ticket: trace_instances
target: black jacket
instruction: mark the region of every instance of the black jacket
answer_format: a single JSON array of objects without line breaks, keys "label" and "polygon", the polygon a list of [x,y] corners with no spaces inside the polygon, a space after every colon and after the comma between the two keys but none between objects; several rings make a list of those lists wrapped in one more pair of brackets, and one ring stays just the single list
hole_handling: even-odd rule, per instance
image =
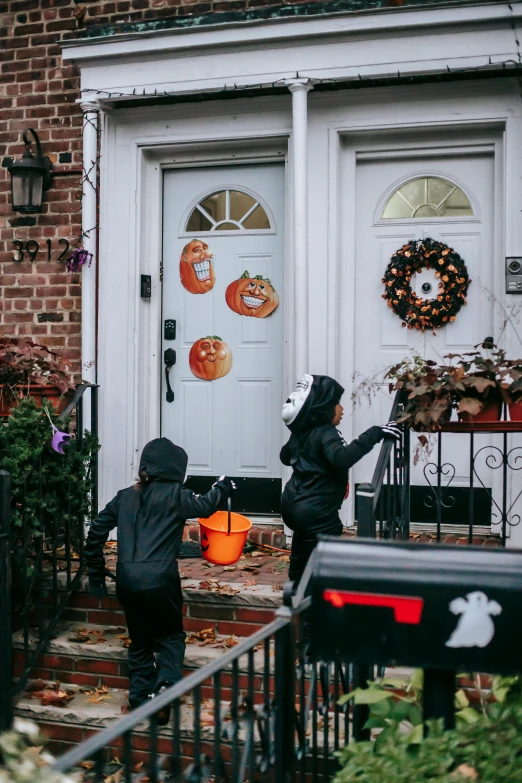
[{"label": "black jacket", "polygon": [[372,427],[348,445],[334,426],[329,424],[317,427],[301,435],[293,434],[280,452],[281,463],[293,467],[293,473],[283,492],[283,506],[293,504],[294,508],[292,515],[299,514],[304,519],[312,519],[326,517],[337,513],[341,506],[346,493],[349,469],[370,451],[378,443],[384,438],[380,427]]},{"label": "black jacket", "polygon": [[337,516],[346,493],[349,469],[383,439],[382,428],[372,427],[351,443],[347,445],[338,431],[331,423],[336,406],[345,390],[331,377],[314,375],[312,386],[304,404],[295,420],[289,425],[292,435],[279,454],[282,464],[293,467],[293,473],[283,492],[282,505],[284,521],[293,529],[321,525],[321,521],[327,521]]},{"label": "black jacket", "polygon": [[103,549],[111,530],[116,527],[118,544],[117,585],[131,591],[151,588],[157,586],[178,572],[176,560],[179,552],[183,530],[187,518],[209,516],[219,508],[224,497],[223,490],[218,487],[213,488],[205,496],[199,496],[183,487],[187,463],[186,453],[166,438],[160,438],[149,442],[143,452],[140,465],[140,473],[144,470],[151,481],[143,488],[131,487],[120,491],[91,524],[84,550],[89,576],[102,576],[105,565]]}]

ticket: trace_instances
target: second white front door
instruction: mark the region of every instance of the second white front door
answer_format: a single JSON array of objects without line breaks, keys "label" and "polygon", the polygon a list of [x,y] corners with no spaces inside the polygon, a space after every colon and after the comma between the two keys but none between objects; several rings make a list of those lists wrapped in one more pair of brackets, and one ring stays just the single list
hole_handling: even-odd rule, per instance
[{"label": "second white front door", "polygon": [[[494,336],[494,254],[493,239],[494,217],[494,157],[492,153],[447,154],[433,150],[431,154],[388,155],[367,153],[358,163],[356,168],[355,315],[355,387],[359,386],[359,400],[353,411],[356,435],[373,424],[381,424],[388,420],[392,402],[384,376],[386,369],[400,362],[413,348],[425,358],[440,362],[446,354],[467,352],[487,337]],[[453,322],[435,332],[405,329],[400,319],[386,304],[382,297],[384,287],[381,279],[393,254],[409,241],[430,237],[453,248],[464,259],[471,281],[466,304]],[[469,459],[466,435],[455,435],[446,445],[452,450],[448,457],[454,467],[453,486],[469,486]],[[357,483],[370,481],[377,456],[375,449],[354,470],[353,481]],[[425,270],[415,282],[417,291],[427,291],[426,298],[434,297],[439,282],[432,271]],[[412,475],[412,485],[426,486],[425,460],[422,456]],[[360,386],[362,379],[370,379],[371,385],[382,384],[370,405]],[[415,508],[412,494],[412,519],[423,514],[422,508]],[[489,512],[484,507],[484,524]]]}]

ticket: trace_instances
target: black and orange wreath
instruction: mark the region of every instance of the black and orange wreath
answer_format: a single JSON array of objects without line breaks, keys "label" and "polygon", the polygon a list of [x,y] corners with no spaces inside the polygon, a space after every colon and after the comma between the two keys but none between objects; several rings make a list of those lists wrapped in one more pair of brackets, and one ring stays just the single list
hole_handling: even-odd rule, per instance
[{"label": "black and orange wreath", "polygon": [[[423,331],[427,329],[437,329],[455,320],[460,309],[465,304],[468,287],[471,282],[463,259],[451,248],[440,242],[427,238],[423,240],[413,240],[402,247],[393,255],[382,280],[385,285],[385,292],[383,296],[389,307],[403,320],[403,326]],[[424,269],[432,269],[439,280],[437,294],[430,298],[425,298],[412,290],[411,281],[412,276]]]}]

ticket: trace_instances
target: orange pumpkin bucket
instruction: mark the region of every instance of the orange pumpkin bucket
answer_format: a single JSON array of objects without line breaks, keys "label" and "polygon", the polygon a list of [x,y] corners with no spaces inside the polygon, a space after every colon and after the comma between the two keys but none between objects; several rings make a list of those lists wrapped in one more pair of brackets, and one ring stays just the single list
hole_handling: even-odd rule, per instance
[{"label": "orange pumpkin bucket", "polygon": [[228,497],[228,511],[219,511],[206,519],[199,518],[201,547],[203,556],[207,561],[217,565],[230,565],[238,561],[243,551],[248,532],[252,525],[251,521],[245,517],[231,511],[231,499]]}]

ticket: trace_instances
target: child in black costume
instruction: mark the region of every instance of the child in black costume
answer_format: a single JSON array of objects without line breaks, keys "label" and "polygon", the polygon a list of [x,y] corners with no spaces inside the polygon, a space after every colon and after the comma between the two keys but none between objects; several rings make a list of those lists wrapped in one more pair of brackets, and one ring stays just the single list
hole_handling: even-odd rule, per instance
[{"label": "child in black costume", "polygon": [[348,445],[336,428],[342,419],[343,411],[340,401],[344,391],[343,387],[329,376],[305,375],[297,384],[296,389],[290,396],[283,406],[282,417],[292,434],[280,453],[281,463],[293,467],[293,473],[282,494],[282,511],[283,521],[293,532],[289,571],[289,580],[299,582],[320,535],[341,535],[343,528],[338,514],[347,491],[349,469],[385,437],[401,438],[400,430],[393,421],[383,427],[373,426]]},{"label": "child in black costume", "polygon": [[[84,551],[88,569],[91,594],[100,598],[107,595],[103,549],[112,528],[117,527],[118,553],[116,580],[117,597],[124,609],[131,642],[128,651],[130,684],[129,701],[131,710],[181,679],[185,647],[182,612],[183,601],[177,560],[186,518],[208,517],[219,508],[235,487],[229,478],[222,476],[206,495],[199,496],[183,487],[188,459],[185,451],[164,437],[148,442],[143,451],[139,471],[140,484],[120,491],[91,524]],[[158,723],[168,722],[168,712],[158,714]]]}]

